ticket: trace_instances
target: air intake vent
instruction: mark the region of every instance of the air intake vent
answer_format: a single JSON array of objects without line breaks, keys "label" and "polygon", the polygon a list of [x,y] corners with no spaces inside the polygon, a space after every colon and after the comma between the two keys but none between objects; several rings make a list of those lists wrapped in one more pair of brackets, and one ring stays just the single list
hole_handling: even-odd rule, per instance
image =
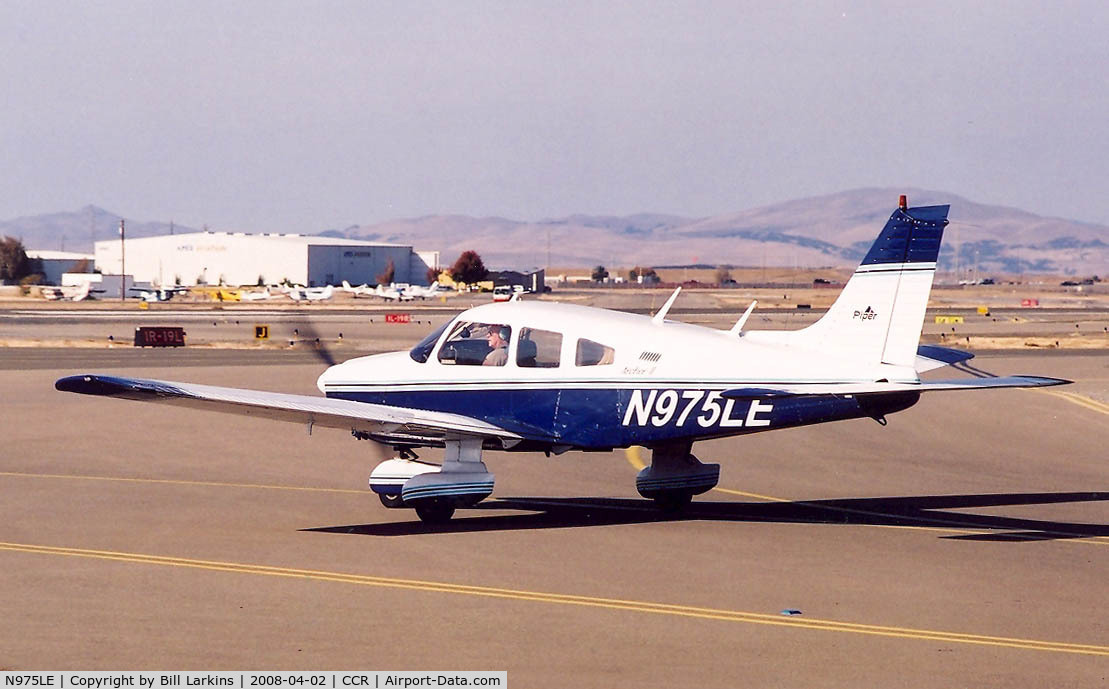
[{"label": "air intake vent", "polygon": [[653,352],[649,352],[645,351],[640,354],[639,359],[643,361],[651,362],[655,362],[659,361],[661,357],[660,353]]}]

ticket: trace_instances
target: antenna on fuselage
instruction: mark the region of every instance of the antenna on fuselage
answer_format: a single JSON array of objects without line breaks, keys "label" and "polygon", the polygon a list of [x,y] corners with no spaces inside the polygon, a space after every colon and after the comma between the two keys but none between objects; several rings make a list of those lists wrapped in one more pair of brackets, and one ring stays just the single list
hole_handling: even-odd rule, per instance
[{"label": "antenna on fuselage", "polygon": [[757,304],[757,300],[754,300],[735,324],[729,332],[729,334],[738,336],[742,334],[742,329]]},{"label": "antenna on fuselage", "polygon": [[659,311],[653,316],[652,321],[656,324],[662,324],[669,310],[675,301],[682,288],[678,286],[673,293]]}]

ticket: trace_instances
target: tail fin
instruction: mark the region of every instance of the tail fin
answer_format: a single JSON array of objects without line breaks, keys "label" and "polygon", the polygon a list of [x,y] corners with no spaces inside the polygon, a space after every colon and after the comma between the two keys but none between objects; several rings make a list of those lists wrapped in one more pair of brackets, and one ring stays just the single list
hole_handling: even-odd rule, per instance
[{"label": "tail fin", "polygon": [[950,206],[943,205],[908,208],[903,196],[902,201],[829,311],[817,322],[802,331],[806,340],[812,336],[822,349],[833,349],[851,359],[866,363],[913,367],[935,270],[943,232]]}]

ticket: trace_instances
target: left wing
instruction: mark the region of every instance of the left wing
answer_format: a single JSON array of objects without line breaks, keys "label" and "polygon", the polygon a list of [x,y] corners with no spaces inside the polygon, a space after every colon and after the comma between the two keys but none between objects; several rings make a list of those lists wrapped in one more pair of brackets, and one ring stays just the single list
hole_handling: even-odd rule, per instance
[{"label": "left wing", "polygon": [[61,378],[54,383],[57,390],[76,393],[162,403],[193,408],[384,435],[398,434],[434,439],[465,436],[499,439],[507,446],[521,440],[522,436],[486,422],[462,415],[319,397],[165,381],[85,374]]},{"label": "left wing", "polygon": [[917,382],[881,382],[805,383],[729,389],[720,394],[725,398],[740,399],[825,395],[861,395],[897,392],[919,392],[1021,387],[1019,388],[1041,387],[1068,384],[1073,382],[1065,379],[1036,376],[1018,376],[1014,376],[921,381]]}]

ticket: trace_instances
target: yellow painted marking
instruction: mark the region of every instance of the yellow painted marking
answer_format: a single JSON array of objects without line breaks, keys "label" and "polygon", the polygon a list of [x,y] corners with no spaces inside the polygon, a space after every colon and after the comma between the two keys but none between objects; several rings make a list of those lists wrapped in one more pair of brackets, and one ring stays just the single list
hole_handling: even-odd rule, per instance
[{"label": "yellow painted marking", "polygon": [[1047,389],[1033,388],[1025,388],[1029,390],[1055,396],[1080,406],[1100,413],[1109,415],[1109,405],[1093,398],[1075,393]]},{"label": "yellow painted marking", "polygon": [[[883,513],[874,511],[815,503],[801,500],[794,500],[725,488],[717,486],[712,491],[771,502],[794,502],[799,505],[806,505],[817,509],[909,521],[943,521],[938,517],[930,517],[926,519],[916,518],[909,515]],[[864,525],[872,527],[907,529],[918,531],[929,531],[967,535],[974,535],[998,531],[994,528],[986,526],[976,528],[950,528],[929,526],[881,525]],[[1102,537],[1079,537],[1075,534],[1059,532],[1044,531],[1045,536],[1025,535],[1026,538],[1037,540],[1058,540],[1059,535],[1067,537],[1065,542],[1109,546],[1109,540]],[[628,462],[640,470],[645,466],[642,461],[639,446],[634,446],[626,451]]]},{"label": "yellow painted marking", "polygon": [[641,455],[643,448],[639,446],[631,446],[625,450],[625,454],[628,461],[637,471],[644,469],[646,465],[643,461]]},{"label": "yellow painted marking", "polygon": [[117,477],[82,475],[48,474],[11,472],[0,472],[0,476],[30,478],[67,479],[101,481],[203,486],[210,487],[223,487],[318,492],[356,494],[364,495],[368,492],[364,490],[279,485],[183,480],[159,479],[127,477]]},{"label": "yellow painted marking", "polygon": [[[284,486],[261,484],[243,484],[214,482],[210,480],[186,480],[163,478],[139,478],[120,476],[86,476],[75,474],[35,474],[16,472],[0,472],[0,476],[8,476],[16,478],[53,478],[83,480],[104,480],[110,482],[229,488],[245,488],[269,490],[300,490],[311,493],[335,493],[351,495],[367,495],[366,490],[357,490],[346,488],[321,488],[310,486]],[[918,519],[904,515],[892,515],[869,510],[808,503],[804,500],[795,500],[719,487],[712,488],[717,492],[768,501],[772,503],[795,503],[833,511],[876,517],[903,519],[913,521]],[[948,534],[978,534],[996,529],[985,527],[975,530],[936,527],[884,525],[874,524],[866,526],[876,527],[912,529],[919,531],[937,531]],[[1068,538],[1065,543],[1082,543],[1109,547],[1109,539],[1094,536],[1077,538]],[[643,468],[638,445],[627,449],[628,461],[634,467]],[[1040,538],[1044,540],[1056,540],[1055,536],[1048,535]],[[1059,534],[1063,536],[1075,536],[1071,534]],[[1051,530],[1044,534],[1052,534]]]},{"label": "yellow painted marking", "polygon": [[983,635],[807,618],[803,619],[749,612],[671,604],[458,584],[345,573],[160,556],[145,554],[0,542],[0,550],[45,555],[66,556],[237,573],[334,582],[356,585],[454,594],[628,611],[644,613],[868,635],[1098,656],[1109,656],[1109,646]]},{"label": "yellow painted marking", "polygon": [[770,502],[794,502],[787,499],[747,492],[737,490],[718,487],[712,489],[719,492],[758,499]]}]

